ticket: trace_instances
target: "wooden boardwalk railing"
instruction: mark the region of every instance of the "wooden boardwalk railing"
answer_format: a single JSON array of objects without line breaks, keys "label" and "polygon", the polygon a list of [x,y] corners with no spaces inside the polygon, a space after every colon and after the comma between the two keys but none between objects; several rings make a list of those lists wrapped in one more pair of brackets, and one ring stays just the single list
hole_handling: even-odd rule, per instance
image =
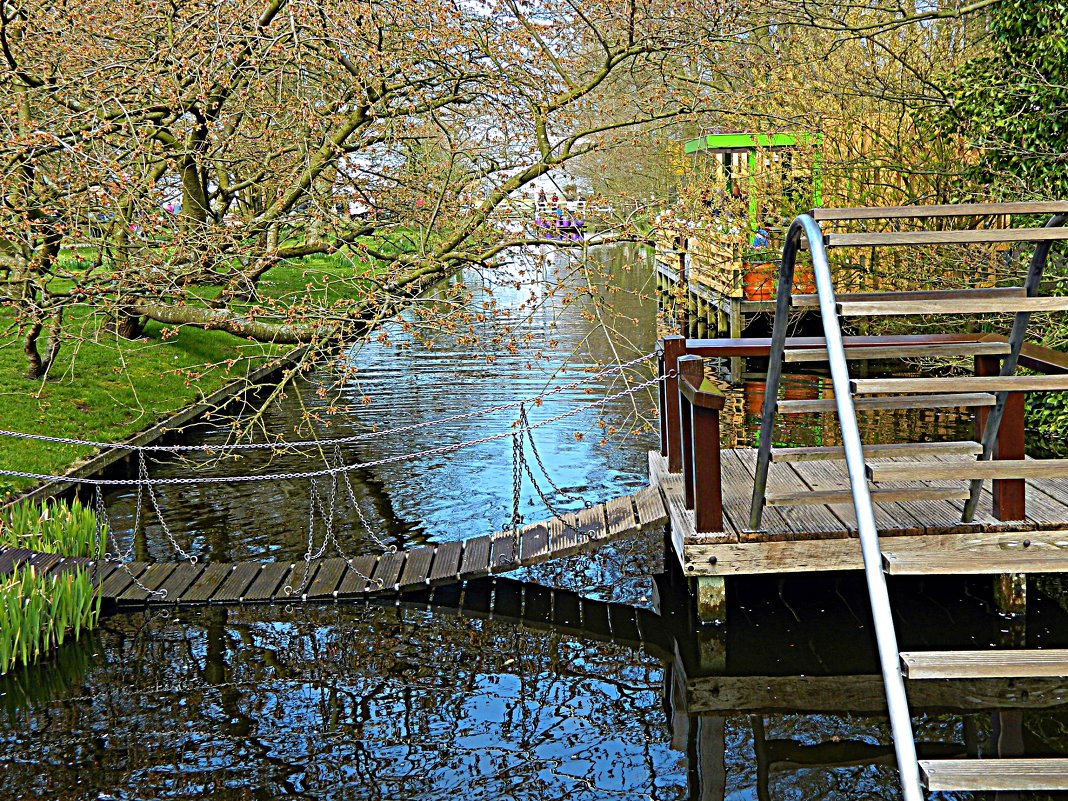
[{"label": "wooden boardwalk railing", "polygon": [[348,599],[416,591],[433,586],[485,577],[598,548],[609,540],[667,521],[661,490],[652,487],[584,509],[575,514],[525,526],[519,533],[517,551],[515,532],[501,532],[460,541],[350,559],[337,558],[285,563],[238,562],[233,564],[173,562],[98,562],[15,549],[0,549],[0,576],[8,574],[27,564],[45,575],[83,567],[93,569],[105,604],[119,606],[263,603]]}]

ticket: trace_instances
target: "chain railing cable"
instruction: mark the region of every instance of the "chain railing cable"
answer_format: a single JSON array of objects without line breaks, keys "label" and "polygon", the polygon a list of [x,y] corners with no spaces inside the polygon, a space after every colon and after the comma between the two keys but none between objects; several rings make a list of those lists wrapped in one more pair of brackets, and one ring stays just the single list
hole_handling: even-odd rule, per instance
[{"label": "chain railing cable", "polygon": [[109,479],[63,475],[46,474],[6,469],[0,469],[0,475],[51,482],[103,486],[135,486],[150,485],[154,486],[239,483],[258,481],[281,481],[310,479],[402,462],[423,457],[446,454],[512,437],[514,433],[524,434],[602,406],[637,393],[665,379],[667,375],[660,377],[654,377],[593,401],[520,428],[516,431],[507,431],[448,445],[380,458],[375,460],[327,467],[321,469],[280,473],[215,476],[172,477],[154,479],[148,478],[119,478]]},{"label": "chain railing cable", "polygon": [[448,424],[512,409],[531,403],[538,404],[545,399],[562,392],[572,390],[610,375],[624,371],[656,358],[657,352],[652,352],[622,363],[609,367],[575,381],[560,385],[537,395],[524,399],[485,407],[433,420],[417,422],[379,431],[368,431],[336,438],[312,440],[219,444],[204,443],[163,445],[159,444],[136,445],[62,437],[0,429],[0,437],[4,437],[109,450],[139,450],[149,452],[227,451],[242,450],[287,450],[311,447],[330,447]]}]

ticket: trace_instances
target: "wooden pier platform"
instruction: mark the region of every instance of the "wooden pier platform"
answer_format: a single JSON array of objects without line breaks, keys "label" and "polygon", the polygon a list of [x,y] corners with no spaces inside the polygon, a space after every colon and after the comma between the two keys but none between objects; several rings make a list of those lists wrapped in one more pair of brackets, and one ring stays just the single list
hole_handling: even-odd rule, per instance
[{"label": "wooden pier platform", "polygon": [[613,539],[664,523],[667,517],[659,489],[649,488],[587,508],[570,516],[527,525],[519,533],[518,545],[513,531],[377,555],[284,563],[239,562],[235,564],[174,562],[93,562],[87,559],[64,559],[53,554],[35,553],[22,549],[0,549],[0,577],[28,564],[45,575],[82,567],[93,570],[105,605],[123,607],[257,603],[341,600],[419,591],[430,587],[490,576],[595,549]]},{"label": "wooden pier platform", "polygon": [[[723,532],[695,534],[694,511],[685,509],[682,474],[667,472],[667,459],[656,452],[650,452],[650,480],[662,490],[670,519],[672,541],[687,576],[716,576],[863,569],[852,503],[767,507],[763,532],[746,531],[757,455],[756,449],[721,450]],[[876,503],[875,513],[888,574],[994,574],[1068,571],[1068,478],[1040,478],[1026,480],[1026,519],[1006,522],[993,517],[991,491],[984,488],[978,514],[973,523],[960,523],[963,499]],[[770,474],[775,489],[806,493],[847,483],[843,462],[814,461],[783,464]],[[915,482],[917,493],[942,486],[942,482]]]}]

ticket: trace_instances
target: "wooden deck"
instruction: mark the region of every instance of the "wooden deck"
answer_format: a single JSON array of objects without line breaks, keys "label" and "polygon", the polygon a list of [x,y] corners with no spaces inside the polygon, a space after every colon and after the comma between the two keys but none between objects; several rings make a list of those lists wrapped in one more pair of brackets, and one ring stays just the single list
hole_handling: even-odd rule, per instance
[{"label": "wooden deck", "polygon": [[[105,604],[117,606],[229,604],[340,600],[419,591],[429,587],[486,577],[598,548],[607,541],[667,521],[660,491],[654,487],[587,508],[573,515],[525,526],[520,532],[518,554],[513,532],[504,532],[430,546],[350,559],[335,558],[293,563],[240,562],[235,564],[172,562],[95,563],[87,559],[62,559],[53,554],[34,553],[23,549],[0,549],[0,577],[26,564],[47,575],[81,567],[93,570]],[[164,596],[146,592],[164,590]]]},{"label": "wooden deck", "polygon": [[[756,461],[756,449],[722,450],[723,533],[694,534],[694,513],[684,508],[682,474],[668,474],[666,459],[656,452],[650,453],[650,481],[661,488],[669,514],[673,543],[688,576],[721,576],[760,573],[780,573],[863,568],[852,504],[767,507],[764,516],[764,532],[746,532]],[[975,523],[960,523],[963,500],[931,500],[902,503],[876,503],[875,512],[882,548],[890,573],[955,573],[1058,572],[1068,571],[1068,478],[1040,478],[1026,481],[1027,519],[1019,521],[1001,521],[993,518],[990,489],[985,487]],[[843,461],[803,461],[777,464],[770,474],[769,490],[807,493],[848,484]],[[965,482],[912,482],[917,489],[936,487],[961,487]]]}]

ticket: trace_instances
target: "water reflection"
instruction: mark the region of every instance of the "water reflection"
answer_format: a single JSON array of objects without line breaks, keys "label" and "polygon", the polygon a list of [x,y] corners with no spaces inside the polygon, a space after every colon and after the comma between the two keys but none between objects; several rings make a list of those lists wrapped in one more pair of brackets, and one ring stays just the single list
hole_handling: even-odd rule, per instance
[{"label": "water reflection", "polygon": [[[726,627],[701,629],[694,621],[684,579],[663,558],[663,532],[646,532],[597,553],[531,568],[512,580],[443,589],[396,604],[199,609],[172,616],[121,615],[108,618],[98,633],[64,648],[47,664],[0,678],[0,797],[66,799],[450,799],[454,798],[579,799],[896,799],[897,783],[863,584],[858,576],[830,574],[784,579],[741,578],[732,586]],[[583,284],[573,262],[559,262],[492,286],[469,274],[473,304],[495,301],[504,310],[476,331],[491,346],[476,357],[446,337],[424,351],[403,330],[353,356],[360,369],[340,393],[355,410],[318,427],[325,436],[428,420],[524,397],[568,382],[588,366],[651,350],[655,308],[638,253],[619,250],[604,256],[620,318],[609,325],[591,295],[564,304]],[[355,491],[376,533],[392,543],[455,539],[499,527],[510,509],[510,451],[499,443],[409,464],[388,464],[354,475]],[[1068,754],[1068,684],[1054,679],[954,685],[939,681],[910,687],[922,755]],[[1027,620],[1001,618],[992,607],[989,581],[895,579],[891,584],[904,648],[1065,647],[1068,643],[1064,591],[1056,581],[1032,582]],[[211,559],[297,558],[304,552],[308,496],[306,481],[163,490],[160,502],[177,535]],[[644,484],[646,452],[654,440],[640,429],[648,409],[623,402],[546,429],[538,444],[560,487],[598,499]],[[488,428],[507,429],[515,416],[502,412],[485,421],[466,420],[360,443],[345,457],[366,460],[478,437]],[[732,390],[723,433],[732,447],[752,445],[763,395],[761,382],[754,377]],[[972,425],[968,416],[948,412],[937,417],[883,416],[876,440],[925,429],[939,438],[956,439]],[[324,372],[269,413],[272,429],[290,432],[306,410],[342,401],[316,393]],[[831,416],[797,416],[779,434],[794,445],[830,445],[838,441]],[[213,467],[219,473],[292,469],[308,460],[259,454]],[[549,360],[508,352],[508,338],[529,333],[566,343]],[[138,552],[155,558],[171,556],[158,522],[138,532]],[[817,397],[827,380],[814,373],[786,378],[788,397]],[[339,531],[349,553],[375,550],[375,541],[352,518]],[[540,420],[591,397],[580,390],[561,393],[531,413]],[[132,520],[132,498],[118,494],[108,499],[119,526]],[[523,487],[523,512],[532,520],[547,514],[529,485]],[[172,462],[152,465],[153,475],[181,475],[188,467]],[[587,605],[579,596],[621,605]],[[610,426],[637,436],[605,435]]]}]

